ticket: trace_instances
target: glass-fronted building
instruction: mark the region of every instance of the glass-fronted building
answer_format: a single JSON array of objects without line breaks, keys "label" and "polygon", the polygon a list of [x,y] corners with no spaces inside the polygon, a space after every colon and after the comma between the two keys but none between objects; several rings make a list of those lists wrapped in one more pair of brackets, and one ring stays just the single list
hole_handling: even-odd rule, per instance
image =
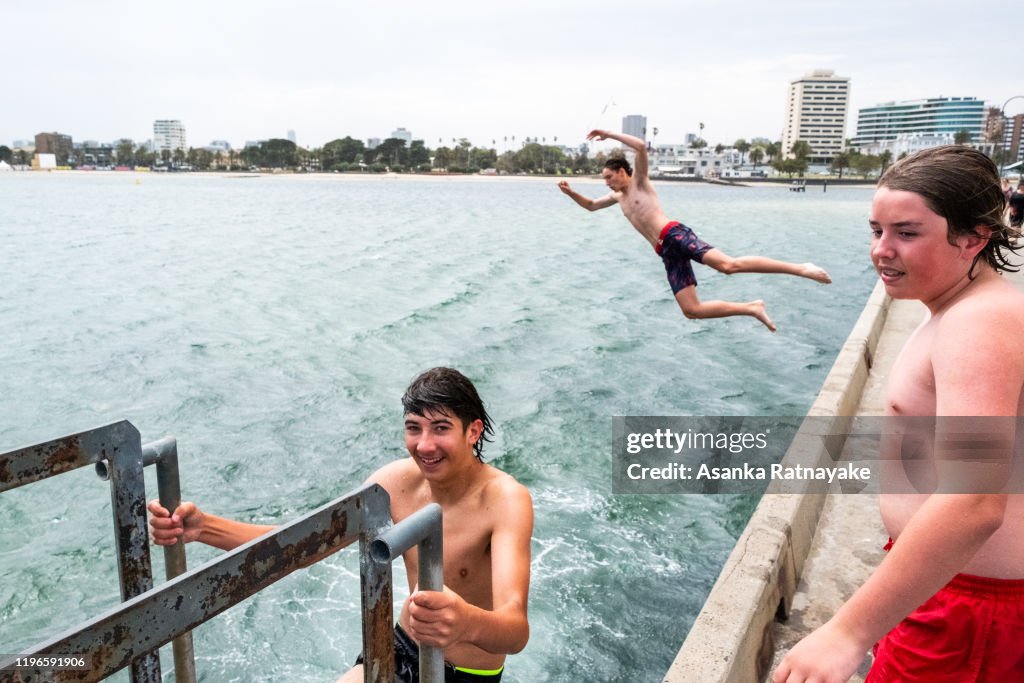
[{"label": "glass-fronted building", "polygon": [[971,142],[976,143],[981,140],[985,115],[985,101],[971,97],[938,97],[925,99],[884,103],[859,110],[856,135],[853,139],[853,144],[859,147],[875,142],[894,139],[904,134],[954,135],[962,130],[971,134]]}]

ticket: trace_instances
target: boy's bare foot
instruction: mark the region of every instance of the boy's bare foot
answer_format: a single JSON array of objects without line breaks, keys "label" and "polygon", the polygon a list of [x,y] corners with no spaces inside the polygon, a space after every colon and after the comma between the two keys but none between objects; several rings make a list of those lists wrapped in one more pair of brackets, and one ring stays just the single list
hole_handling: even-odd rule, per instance
[{"label": "boy's bare foot", "polygon": [[751,313],[750,314],[764,324],[773,334],[777,329],[774,323],[766,313],[764,302],[763,300],[756,300],[749,303]]},{"label": "boy's bare foot", "polygon": [[808,263],[801,264],[801,276],[811,279],[823,284],[830,284],[832,280],[828,273],[822,268],[812,263],[808,262]]}]

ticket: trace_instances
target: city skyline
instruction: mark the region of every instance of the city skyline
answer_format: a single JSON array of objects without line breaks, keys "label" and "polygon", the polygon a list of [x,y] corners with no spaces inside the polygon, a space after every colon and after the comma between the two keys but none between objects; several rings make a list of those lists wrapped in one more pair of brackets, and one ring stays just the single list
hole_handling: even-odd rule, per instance
[{"label": "city skyline", "polygon": [[[299,1],[283,12],[268,3],[226,2],[211,6],[186,0],[166,17],[158,7],[106,0],[88,4],[16,0],[4,9],[10,20],[6,54],[30,55],[0,72],[0,86],[9,95],[0,126],[0,145],[50,130],[70,134],[76,140],[151,139],[154,119],[178,119],[185,125],[191,147],[225,139],[238,149],[248,140],[284,137],[293,129],[301,146],[317,147],[337,137],[382,138],[402,127],[432,148],[466,136],[474,145],[505,147],[531,136],[577,146],[591,127],[619,129],[623,115],[641,114],[663,142],[681,142],[703,122],[705,140],[728,143],[740,137],[781,139],[789,82],[814,69],[829,69],[850,79],[850,113],[845,136],[852,137],[856,110],[889,101],[942,95],[977,97],[996,107],[1021,90],[1009,59],[1003,69],[990,50],[950,50],[947,26],[952,17],[964,35],[983,35],[1000,29],[965,2],[862,3],[854,9],[840,3],[787,0],[772,4],[656,1],[630,5],[629,11],[609,2],[547,4],[529,0],[499,11],[465,2],[442,1],[428,6],[361,7]],[[160,37],[141,48],[124,48],[117,29],[160,25]],[[1024,98],[1007,108],[1007,114],[1024,112]],[[637,30],[622,29],[629,19]]]}]

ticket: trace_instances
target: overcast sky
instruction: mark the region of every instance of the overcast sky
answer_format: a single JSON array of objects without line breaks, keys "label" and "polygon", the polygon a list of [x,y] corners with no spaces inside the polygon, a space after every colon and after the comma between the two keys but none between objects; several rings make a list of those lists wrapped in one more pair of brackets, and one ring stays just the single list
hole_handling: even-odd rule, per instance
[{"label": "overcast sky", "polygon": [[[820,67],[852,78],[848,134],[853,135],[857,109],[885,101],[940,96],[973,96],[999,107],[1010,96],[1024,95],[1019,24],[1010,5],[998,13],[964,0],[774,0],[635,0],[628,2],[557,0],[386,2],[348,1],[178,0],[171,2],[112,0],[1,0],[0,145],[50,130],[72,135],[75,140],[150,139],[154,118],[181,119],[191,147],[222,138],[238,148],[247,140],[283,137],[294,128],[300,145],[314,147],[341,136],[387,138],[396,127],[405,127],[431,147],[463,136],[480,145],[530,136],[575,146],[593,126],[619,130],[624,114],[645,114],[661,143],[680,142],[703,121],[704,135],[712,144],[757,136],[780,139],[789,81]],[[1024,112],[1024,98],[1009,104],[1007,113]]]}]

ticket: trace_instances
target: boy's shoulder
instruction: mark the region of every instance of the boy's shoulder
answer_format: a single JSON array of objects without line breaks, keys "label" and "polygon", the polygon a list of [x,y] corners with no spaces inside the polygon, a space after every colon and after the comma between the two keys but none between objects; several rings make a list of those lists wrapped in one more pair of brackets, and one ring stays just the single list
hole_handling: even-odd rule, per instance
[{"label": "boy's shoulder", "polygon": [[492,466],[488,465],[490,472],[487,480],[481,489],[480,502],[484,508],[492,512],[497,525],[503,522],[514,524],[527,524],[528,528],[532,526],[533,506],[532,497],[527,487],[518,481],[511,475]]}]

